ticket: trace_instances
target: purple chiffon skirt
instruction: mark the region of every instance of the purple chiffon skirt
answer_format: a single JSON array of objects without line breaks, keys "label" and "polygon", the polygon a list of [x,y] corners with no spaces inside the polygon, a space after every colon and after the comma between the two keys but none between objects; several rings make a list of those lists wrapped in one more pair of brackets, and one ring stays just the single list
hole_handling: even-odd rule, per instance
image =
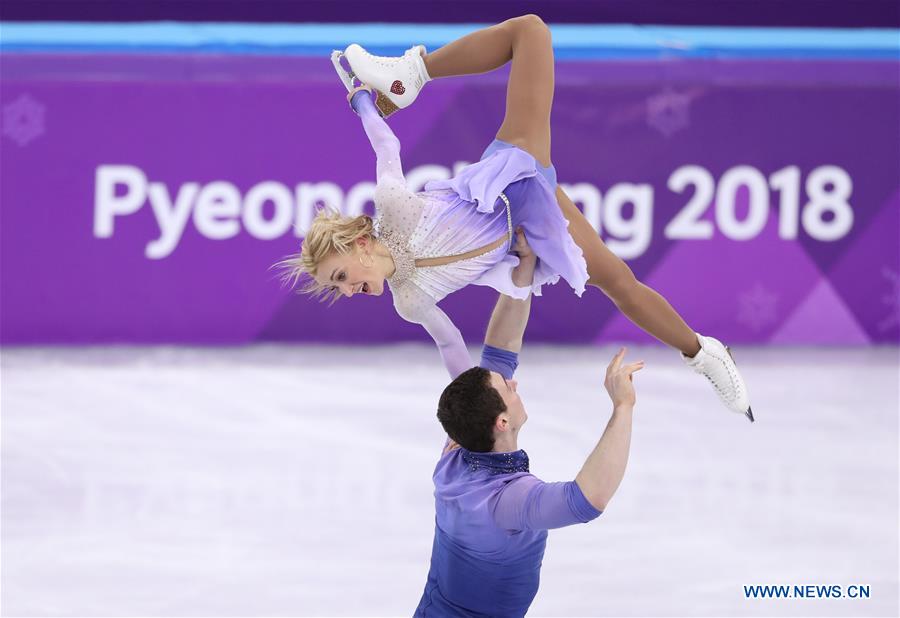
[{"label": "purple chiffon skirt", "polygon": [[529,244],[538,258],[533,289],[539,295],[540,285],[556,283],[561,275],[579,297],[583,294],[588,278],[586,263],[581,250],[568,232],[568,224],[558,204],[555,193],[556,175],[553,166],[543,167],[532,155],[513,145],[495,139],[485,151],[480,161],[462,168],[456,176],[447,180],[430,181],[424,186],[425,191],[452,190],[463,200],[471,202],[478,212],[491,213],[497,208],[505,208],[505,204],[498,196],[502,192],[509,198],[513,227],[522,226]]}]

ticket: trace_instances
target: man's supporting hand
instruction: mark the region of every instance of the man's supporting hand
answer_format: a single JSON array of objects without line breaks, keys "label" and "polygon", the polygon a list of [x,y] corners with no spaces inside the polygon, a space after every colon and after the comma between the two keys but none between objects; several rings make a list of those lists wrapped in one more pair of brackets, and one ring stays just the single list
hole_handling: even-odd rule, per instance
[{"label": "man's supporting hand", "polygon": [[[531,294],[524,300],[517,300],[505,295],[500,295],[491,317],[484,340],[485,345],[516,353],[521,350],[524,332],[530,315]],[[532,283],[537,259],[527,242],[524,232],[521,227],[515,230],[516,240],[513,250],[519,255],[520,263],[512,272],[512,279],[514,284],[519,287],[528,287]]]},{"label": "man's supporting hand", "polygon": [[514,284],[518,287],[527,287],[531,286],[536,266],[537,258],[528,244],[523,229],[519,226],[515,231],[515,243],[512,250],[518,255],[520,262],[518,266],[512,271],[512,279]]}]

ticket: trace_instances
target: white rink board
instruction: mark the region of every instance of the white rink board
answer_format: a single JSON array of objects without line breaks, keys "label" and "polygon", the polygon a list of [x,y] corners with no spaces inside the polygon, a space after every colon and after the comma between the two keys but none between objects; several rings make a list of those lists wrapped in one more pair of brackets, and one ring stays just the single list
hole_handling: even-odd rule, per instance
[{"label": "white rink board", "polygon": [[[2,349],[2,615],[181,616],[396,616],[412,614],[425,584],[433,532],[432,470],[444,439],[433,412],[446,379],[435,350],[426,346],[359,348],[262,346],[239,349],[134,348]],[[756,424],[721,409],[711,388],[664,348],[632,348],[628,356],[648,363],[636,377],[638,394],[631,457],[624,481],[607,512],[591,524],[551,532],[539,591],[530,616],[886,616],[898,614],[898,349],[736,349],[735,353],[750,387]],[[526,347],[517,377],[530,420],[519,436],[535,474],[546,480],[572,479],[604,428],[611,407],[602,388],[602,373],[615,348]],[[747,599],[743,585],[870,585],[870,599]]]}]

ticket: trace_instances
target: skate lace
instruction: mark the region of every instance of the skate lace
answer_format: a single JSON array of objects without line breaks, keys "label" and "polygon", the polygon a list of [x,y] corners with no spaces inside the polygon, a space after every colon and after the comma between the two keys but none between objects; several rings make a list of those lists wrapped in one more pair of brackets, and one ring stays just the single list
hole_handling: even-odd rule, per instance
[{"label": "skate lace", "polygon": [[373,62],[379,65],[383,68],[392,69],[407,60],[407,55],[405,54],[399,57],[385,57],[373,55],[366,51],[364,51],[365,56]]},{"label": "skate lace", "polygon": [[[728,362],[732,359],[725,359],[718,355],[707,352],[709,356],[717,361],[726,371],[726,376],[722,376],[720,371],[712,372],[704,369],[703,373],[711,383],[721,398],[726,401],[737,401],[741,390],[740,383],[732,366],[734,361]],[[727,377],[728,384],[722,384],[719,379]],[[731,396],[728,395],[731,391]]]},{"label": "skate lace", "polygon": [[727,391],[713,376],[708,373],[704,372],[704,374],[711,383],[718,394],[722,399],[728,400],[732,399],[728,395]]},{"label": "skate lace", "polygon": [[391,68],[400,62],[405,58],[403,57],[388,57],[376,56],[371,54],[367,52],[364,52],[368,59],[381,66],[387,68]]}]

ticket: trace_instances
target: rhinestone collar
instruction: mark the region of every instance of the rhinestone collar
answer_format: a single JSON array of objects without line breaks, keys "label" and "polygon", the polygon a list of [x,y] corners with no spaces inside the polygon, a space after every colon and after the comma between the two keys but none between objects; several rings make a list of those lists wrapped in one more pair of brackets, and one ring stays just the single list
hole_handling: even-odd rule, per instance
[{"label": "rhinestone collar", "polygon": [[503,453],[487,452],[474,452],[461,448],[463,460],[467,463],[471,471],[486,470],[491,474],[502,474],[529,471],[529,458],[524,450]]},{"label": "rhinestone collar", "polygon": [[389,251],[393,260],[395,268],[394,274],[386,279],[392,288],[397,288],[411,277],[415,268],[415,259],[408,246],[408,239],[403,238],[391,230],[385,228],[380,217],[376,221],[376,237]]}]

